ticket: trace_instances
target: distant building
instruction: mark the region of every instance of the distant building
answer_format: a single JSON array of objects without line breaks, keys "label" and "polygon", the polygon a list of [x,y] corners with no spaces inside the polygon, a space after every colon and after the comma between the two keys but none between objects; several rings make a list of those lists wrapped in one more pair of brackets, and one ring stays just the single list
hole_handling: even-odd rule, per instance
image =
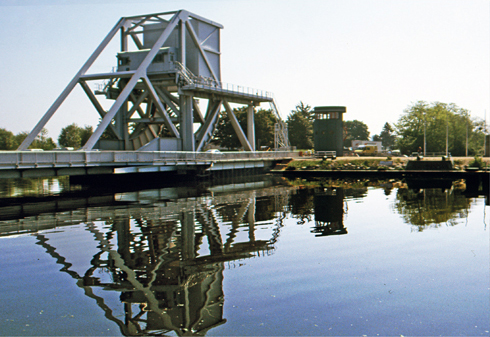
[{"label": "distant building", "polygon": [[313,111],[315,115],[315,119],[313,123],[314,139],[314,151],[336,151],[336,156],[343,156],[343,115],[346,111],[346,107],[340,106],[324,106],[322,107],[315,107]]},{"label": "distant building", "polygon": [[352,140],[351,142],[353,151],[354,150],[357,149],[359,146],[364,145],[372,145],[377,147],[377,152],[381,152],[382,148],[382,143],[381,141],[377,141],[359,140]]}]

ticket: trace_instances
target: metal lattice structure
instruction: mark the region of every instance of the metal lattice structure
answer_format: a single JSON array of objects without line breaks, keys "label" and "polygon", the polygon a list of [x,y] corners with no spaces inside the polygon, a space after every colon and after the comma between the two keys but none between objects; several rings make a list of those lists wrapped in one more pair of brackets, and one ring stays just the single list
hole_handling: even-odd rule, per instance
[{"label": "metal lattice structure", "polygon": [[[82,87],[101,119],[93,134],[81,149],[86,150],[98,149],[113,150],[170,151],[201,151],[211,141],[219,119],[220,109],[224,108],[245,151],[255,151],[254,108],[264,102],[270,103],[280,125],[284,126],[270,93],[258,90],[224,84],[221,80],[220,57],[220,32],[222,25],[186,11],[169,12],[121,18],[86,62],[21,145],[18,150],[25,151],[67,97],[78,84]],[[120,36],[120,51],[117,55],[118,64],[114,72],[92,74],[87,73],[94,62],[119,32]],[[248,105],[247,134],[244,133],[229,103]],[[276,144],[282,147],[288,147],[287,133],[279,132]],[[110,109],[105,110],[96,95],[103,95],[107,99],[114,101]],[[104,81],[104,85],[97,90],[92,90],[88,84],[92,81]],[[200,108],[206,104],[204,114]]]}]

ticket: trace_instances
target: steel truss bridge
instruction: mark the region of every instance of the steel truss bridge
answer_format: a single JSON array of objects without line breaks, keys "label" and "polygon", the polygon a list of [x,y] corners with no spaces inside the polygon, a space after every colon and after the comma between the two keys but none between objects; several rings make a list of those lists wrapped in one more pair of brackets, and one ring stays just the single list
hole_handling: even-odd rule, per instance
[{"label": "steel truss bridge", "polygon": [[[244,150],[255,151],[254,109],[262,103],[269,103],[276,117],[275,134],[275,149],[285,149],[289,147],[286,125],[281,119],[272,95],[268,92],[227,84],[221,81],[221,69],[220,32],[222,25],[184,10],[121,18],[85,63],[17,150],[26,150],[77,85],[81,87],[102,120],[81,150],[89,151],[94,149],[118,151],[174,151],[195,152],[203,151],[213,138],[223,107],[225,111],[222,117],[229,120]],[[89,73],[90,68],[118,33],[120,34],[120,50],[117,56],[118,63],[115,71],[103,73]],[[230,104],[244,105],[247,113],[247,133],[243,131]],[[94,81],[99,81],[97,89],[93,91],[88,84]],[[96,97],[103,96],[104,103]],[[112,104],[108,110],[103,107]]]}]

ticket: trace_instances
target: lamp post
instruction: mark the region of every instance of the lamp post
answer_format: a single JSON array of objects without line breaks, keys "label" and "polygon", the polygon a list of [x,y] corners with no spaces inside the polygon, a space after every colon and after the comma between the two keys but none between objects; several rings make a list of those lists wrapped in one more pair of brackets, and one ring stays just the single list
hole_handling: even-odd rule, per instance
[{"label": "lamp post", "polygon": [[446,113],[447,119],[446,136],[446,157],[448,157],[448,138],[449,122],[449,115],[450,114]]},{"label": "lamp post", "polygon": [[482,156],[484,157],[488,155],[487,150],[486,152],[487,147],[486,140],[487,136],[486,138],[487,132],[486,126],[486,122],[485,120],[485,125],[483,129],[483,151]]}]

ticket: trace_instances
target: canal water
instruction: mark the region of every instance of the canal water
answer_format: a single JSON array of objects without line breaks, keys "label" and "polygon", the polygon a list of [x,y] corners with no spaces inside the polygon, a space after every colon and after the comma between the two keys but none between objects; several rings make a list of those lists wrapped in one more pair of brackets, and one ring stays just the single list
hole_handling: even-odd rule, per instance
[{"label": "canal water", "polygon": [[423,188],[416,191],[399,182],[339,181],[288,181],[281,178],[263,177],[240,182],[227,181],[128,191],[86,191],[70,187],[67,181],[41,180],[27,182],[3,181],[0,203],[0,335],[164,335],[277,336],[281,335],[386,336],[402,335],[411,336],[490,336],[489,209],[483,196],[466,197],[462,189]]}]

